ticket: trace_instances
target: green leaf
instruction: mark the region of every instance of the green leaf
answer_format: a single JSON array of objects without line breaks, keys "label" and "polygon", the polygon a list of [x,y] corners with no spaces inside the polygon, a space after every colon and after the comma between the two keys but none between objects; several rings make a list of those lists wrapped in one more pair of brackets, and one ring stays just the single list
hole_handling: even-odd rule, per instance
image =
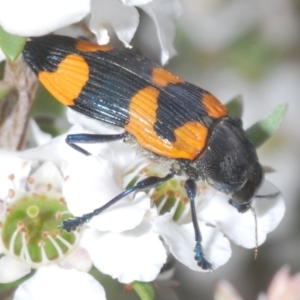
[{"label": "green leaf", "polygon": [[253,125],[247,130],[246,129],[246,133],[248,137],[256,148],[257,148],[261,145],[269,138],[273,135],[278,128],[282,121],[287,110],[287,105],[285,104],[281,104],[276,108],[264,119],[258,122]]},{"label": "green leaf", "polygon": [[151,283],[148,283],[136,281],[132,283],[132,286],[136,292],[139,296],[141,300],[153,300],[155,295],[154,289]]},{"label": "green leaf", "polygon": [[6,56],[10,61],[15,61],[21,53],[26,42],[26,37],[22,37],[7,33],[0,25],[0,46],[2,50]]},{"label": "green leaf", "polygon": [[226,104],[226,106],[229,112],[229,115],[233,118],[241,118],[243,110],[243,99],[241,95],[239,95],[235,97]]}]

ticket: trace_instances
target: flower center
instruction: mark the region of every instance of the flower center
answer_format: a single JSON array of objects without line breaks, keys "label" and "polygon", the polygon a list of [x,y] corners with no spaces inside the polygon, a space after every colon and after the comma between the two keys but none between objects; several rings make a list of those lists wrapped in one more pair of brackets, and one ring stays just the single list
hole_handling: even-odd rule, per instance
[{"label": "flower center", "polygon": [[[175,221],[179,219],[183,212],[185,211],[187,203],[189,202],[184,186],[184,177],[182,180],[179,176],[175,176],[175,177],[171,179],[159,186],[150,191],[150,196],[152,200],[157,207],[160,215],[162,215],[167,212],[171,211],[172,208],[175,207],[173,218]],[[138,181],[147,177],[152,176],[162,176],[159,171],[150,166],[143,168],[140,172],[140,176],[136,176],[129,185],[135,184]]]},{"label": "flower center", "polygon": [[68,211],[64,201],[60,194],[51,192],[43,194],[27,193],[20,195],[12,204],[8,204],[2,226],[1,235],[2,243],[8,254],[18,258],[34,267],[38,267],[44,264],[62,259],[76,244],[79,238],[79,232],[74,232],[70,234],[60,230],[59,227],[64,219],[73,217]]}]

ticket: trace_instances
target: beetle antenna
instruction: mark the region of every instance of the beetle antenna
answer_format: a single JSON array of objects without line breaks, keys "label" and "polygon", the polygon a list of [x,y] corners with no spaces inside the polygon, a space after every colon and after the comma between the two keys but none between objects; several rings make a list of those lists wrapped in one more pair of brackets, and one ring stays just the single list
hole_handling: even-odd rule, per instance
[{"label": "beetle antenna", "polygon": [[258,256],[258,234],[257,219],[257,215],[255,210],[252,206],[250,209],[254,217],[255,225],[255,243],[254,256],[254,260],[256,260]]},{"label": "beetle antenna", "polygon": [[263,195],[256,195],[253,197],[258,198],[273,198],[279,195],[281,193],[279,191],[274,193]]}]

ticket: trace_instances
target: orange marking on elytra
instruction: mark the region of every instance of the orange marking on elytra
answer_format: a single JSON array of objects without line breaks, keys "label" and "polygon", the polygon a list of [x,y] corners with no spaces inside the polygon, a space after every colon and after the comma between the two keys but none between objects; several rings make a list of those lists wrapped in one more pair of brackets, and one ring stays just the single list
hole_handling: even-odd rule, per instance
[{"label": "orange marking on elytra", "polygon": [[152,71],[152,81],[159,86],[164,87],[168,85],[170,83],[176,84],[177,83],[181,83],[185,81],[168,71],[162,68],[154,68]]},{"label": "orange marking on elytra", "polygon": [[74,105],[74,101],[79,95],[89,78],[89,67],[87,63],[84,58],[78,55],[74,54],[68,54],[59,64],[56,71],[54,72],[41,71],[38,75],[38,77],[41,82],[58,101],[65,105],[70,106]]},{"label": "orange marking on elytra", "polygon": [[212,95],[206,92],[204,92],[202,98],[202,102],[205,108],[207,113],[210,117],[219,118],[228,114],[227,108],[218,100]]},{"label": "orange marking on elytra", "polygon": [[174,147],[177,149],[181,149],[185,151],[190,156],[187,158],[194,159],[203,150],[205,146],[208,133],[208,128],[203,125],[200,122],[192,121],[186,123],[182,126],[176,129],[174,133],[176,137],[176,141],[174,143]]},{"label": "orange marking on elytra", "polygon": [[88,41],[81,40],[76,43],[75,48],[80,51],[87,52],[105,51],[109,51],[113,49],[114,48],[108,45],[99,45],[95,43],[92,43]]},{"label": "orange marking on elytra", "polygon": [[176,138],[175,142],[171,142],[158,136],[154,129],[154,125],[156,121],[156,113],[158,106],[157,102],[159,95],[159,90],[151,86],[149,86],[137,92],[131,99],[129,106],[130,116],[129,121],[125,127],[126,130],[135,136],[141,146],[159,155],[171,158],[183,158],[193,160],[203,149],[205,145],[208,130],[205,126],[198,122],[188,122],[174,131],[175,138]]}]

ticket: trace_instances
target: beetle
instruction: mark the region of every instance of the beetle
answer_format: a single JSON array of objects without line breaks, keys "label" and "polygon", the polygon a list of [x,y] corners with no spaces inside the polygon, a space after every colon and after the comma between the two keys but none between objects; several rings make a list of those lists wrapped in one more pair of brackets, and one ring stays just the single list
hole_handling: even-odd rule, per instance
[{"label": "beetle", "polygon": [[199,266],[205,270],[213,269],[211,262],[206,258],[201,245],[202,239],[195,210],[196,181],[201,180],[206,182],[217,190],[230,195],[229,203],[240,212],[244,212],[251,208],[251,204],[263,180],[264,175],[254,147],[246,135],[240,120],[230,117],[226,108],[210,93],[184,80],[168,71],[148,58],[137,55],[127,49],[119,49],[106,45],[102,46],[87,41],[59,35],[48,35],[29,39],[24,48],[23,56],[30,67],[44,86],[58,101],[78,112],[113,126],[124,128],[124,133],[109,135],[73,134],[67,136],[66,141],[72,148],[86,155],[91,155],[76,143],[98,143],[122,140],[131,145],[138,144],[145,154],[155,161],[164,160],[169,165],[169,173],[164,177],[151,176],[140,181],[117,196],[101,207],[88,214],[63,221],[62,228],[69,232],[76,229],[127,195],[137,190],[149,189],[164,183],[175,175],[186,175],[185,188],[191,207],[191,213],[195,234],[195,258]]}]

